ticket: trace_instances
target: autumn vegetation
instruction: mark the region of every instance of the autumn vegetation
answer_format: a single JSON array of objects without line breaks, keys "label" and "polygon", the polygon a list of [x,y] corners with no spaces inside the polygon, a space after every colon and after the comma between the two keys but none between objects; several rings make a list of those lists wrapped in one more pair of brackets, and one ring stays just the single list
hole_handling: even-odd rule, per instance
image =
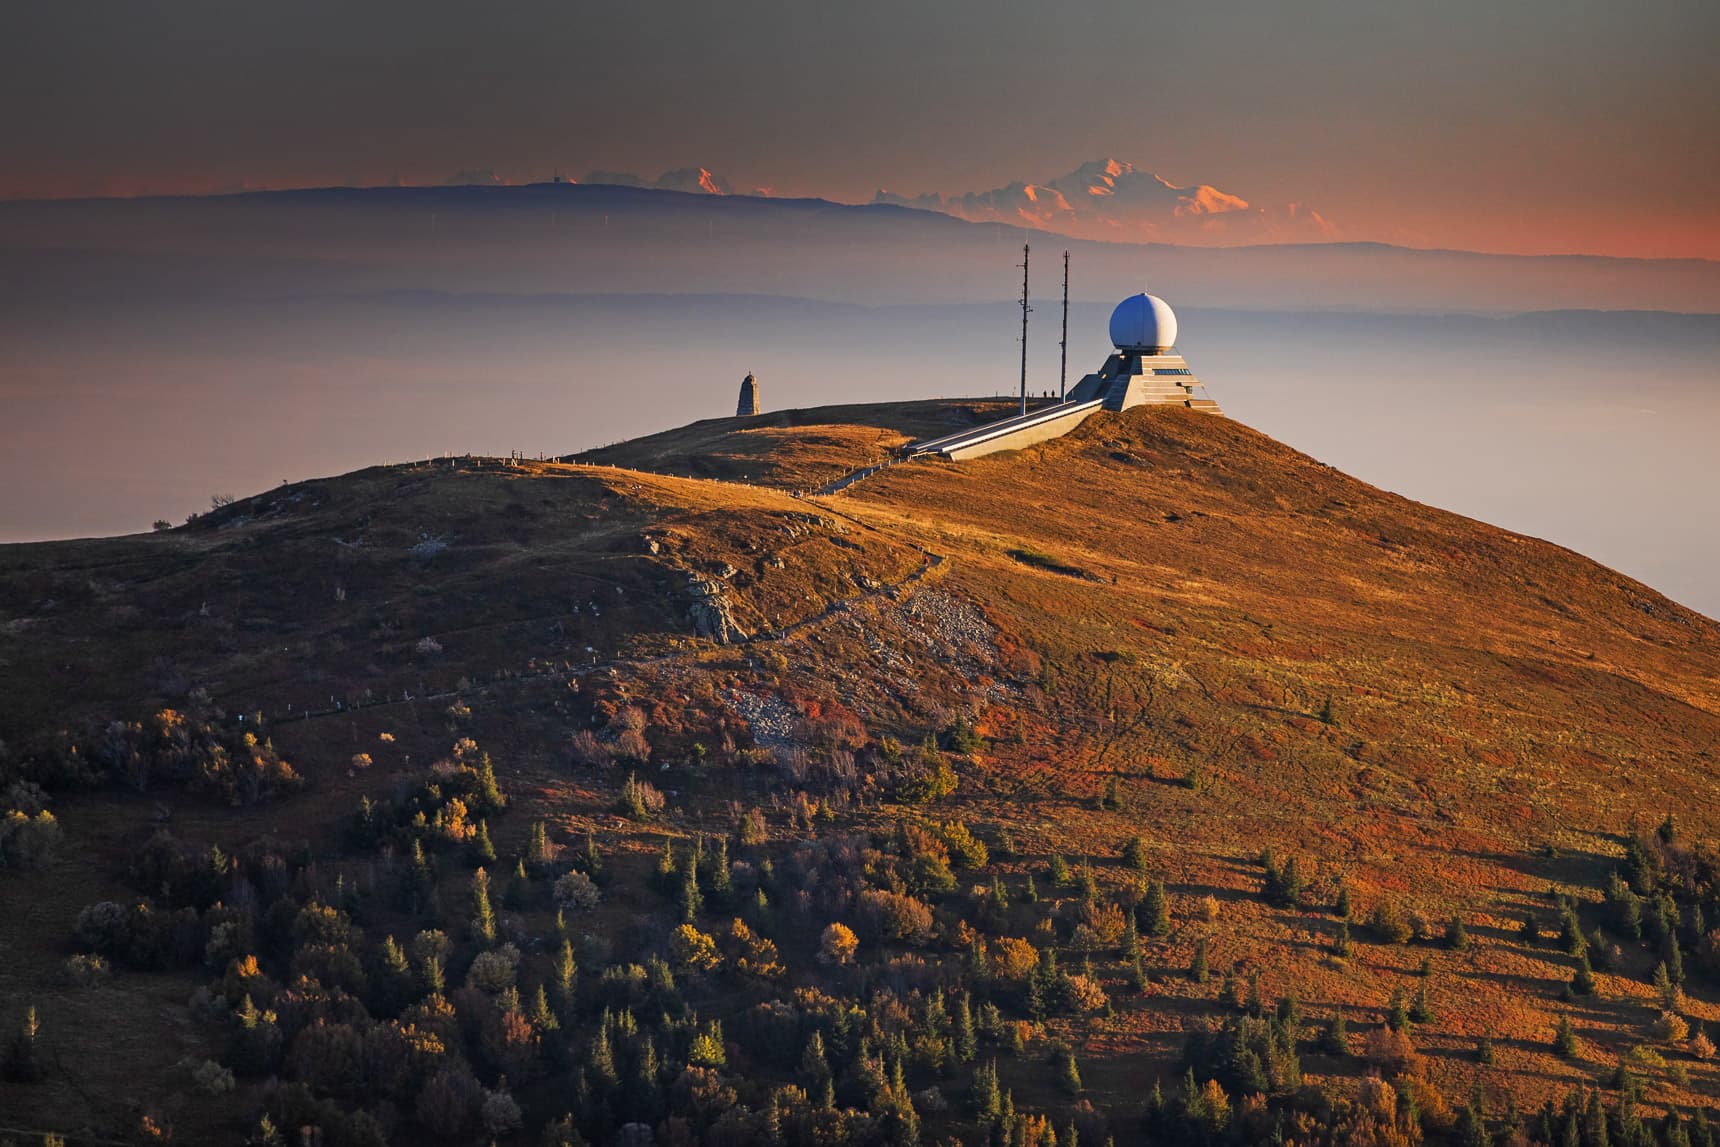
[{"label": "autumn vegetation", "polygon": [[[583,462],[384,469],[237,501],[182,527],[132,539],[0,549],[0,687],[29,703],[0,717],[0,1111],[1,1135],[57,1133],[120,1142],[624,1144],[1488,1144],[1713,1146],[1720,1084],[1720,822],[1710,808],[1720,715],[1720,635],[1712,623],[1571,554],[1372,491],[1231,422],[1177,411],[1135,411],[1017,456],[893,467],[832,498],[789,497],[863,442],[856,466],[910,435],[879,409],[782,419],[756,440],[718,422]],[[716,583],[751,640],[721,646],[690,632],[691,577]],[[453,541],[432,557],[411,552],[427,534]],[[914,410],[933,426],[970,412]]]}]

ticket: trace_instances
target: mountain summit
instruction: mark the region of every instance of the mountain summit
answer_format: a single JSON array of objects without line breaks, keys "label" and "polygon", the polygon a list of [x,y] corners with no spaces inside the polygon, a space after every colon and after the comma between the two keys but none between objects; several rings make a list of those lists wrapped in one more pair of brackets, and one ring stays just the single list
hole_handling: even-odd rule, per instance
[{"label": "mountain summit", "polygon": [[945,197],[934,193],[910,197],[879,190],[873,201],[940,211],[969,221],[1010,223],[1088,239],[1231,245],[1252,243],[1329,241],[1338,238],[1337,228],[1317,212],[1299,203],[1266,208],[1207,184],[1180,186],[1161,176],[1112,158],[1087,162],[1067,174],[1042,183],[1015,182],[990,190]]},{"label": "mountain summit", "polygon": [[15,1008],[0,1103],[13,1127],[97,1127],[106,1141],[172,1120],[179,1142],[238,1142],[257,1124],[320,1128],[330,1142],[988,1143],[996,1126],[1079,1126],[1081,1142],[1236,1142],[1455,1144],[1462,1125],[1544,1144],[1539,1117],[1678,1127],[1720,1087],[1708,1034],[1720,1019],[1715,778],[1720,730],[1720,626],[1577,554],[1373,489],[1232,420],[1161,405],[1093,418],[1062,439],[965,463],[901,461],[900,446],[999,417],[1009,404],[954,399],[717,418],[561,461],[446,457],[272,489],[147,536],[0,547],[0,998]]}]

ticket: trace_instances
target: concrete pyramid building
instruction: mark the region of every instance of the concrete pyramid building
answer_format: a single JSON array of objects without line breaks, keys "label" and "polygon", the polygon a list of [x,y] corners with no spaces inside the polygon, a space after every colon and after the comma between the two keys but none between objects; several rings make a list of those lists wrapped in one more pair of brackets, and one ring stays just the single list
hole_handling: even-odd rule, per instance
[{"label": "concrete pyramid building", "polygon": [[1176,405],[1221,415],[1219,405],[1205,395],[1204,388],[1183,357],[1173,352],[1178,327],[1175,314],[1162,299],[1143,293],[1123,300],[1113,311],[1108,329],[1115,349],[1098,371],[1083,377],[1062,401],[1022,414],[937,438],[918,442],[907,448],[907,456],[938,455],[955,461],[1023,447],[1066,435],[1093,413],[1122,411],[1140,405]]},{"label": "concrete pyramid building", "polygon": [[1098,372],[1084,376],[1068,394],[1068,403],[1100,399],[1104,410],[1119,411],[1142,405],[1181,405],[1214,413],[1223,413],[1216,402],[1205,396],[1204,388],[1183,357],[1173,353],[1178,324],[1172,309],[1158,297],[1143,293],[1124,300],[1112,313],[1108,330],[1115,349]]}]

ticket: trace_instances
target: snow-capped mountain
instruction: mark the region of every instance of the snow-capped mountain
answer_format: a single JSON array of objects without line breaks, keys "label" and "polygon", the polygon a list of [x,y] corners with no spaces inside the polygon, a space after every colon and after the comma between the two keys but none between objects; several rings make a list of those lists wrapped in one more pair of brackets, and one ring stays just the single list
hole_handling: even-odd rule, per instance
[{"label": "snow-capped mountain", "polygon": [[1043,183],[1016,182],[994,189],[951,196],[931,193],[910,197],[880,189],[873,201],[938,211],[971,221],[996,221],[1090,239],[1215,244],[1332,240],[1339,236],[1335,225],[1305,204],[1261,205],[1207,184],[1184,186],[1120,160],[1106,159],[1085,163],[1070,173]]}]

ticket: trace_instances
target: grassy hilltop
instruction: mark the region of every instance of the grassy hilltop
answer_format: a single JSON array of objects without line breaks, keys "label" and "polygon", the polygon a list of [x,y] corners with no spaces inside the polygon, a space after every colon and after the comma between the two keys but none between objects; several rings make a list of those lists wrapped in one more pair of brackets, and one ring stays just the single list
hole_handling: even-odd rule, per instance
[{"label": "grassy hilltop", "polygon": [[914,439],[997,416],[995,402],[852,406],[705,422],[550,464],[460,458],[280,487],[150,536],[0,547],[0,1056],[0,1135],[55,1129],[110,1141],[236,1142],[315,1124],[330,1143],[509,1142],[655,1142],[1059,1142],[1342,1142],[1707,1142],[1720,1015],[1719,625],[1582,556],[1373,489],[1233,421],[1165,407],[1094,418],[1066,439],[970,462],[898,464],[831,496],[807,494]]}]

